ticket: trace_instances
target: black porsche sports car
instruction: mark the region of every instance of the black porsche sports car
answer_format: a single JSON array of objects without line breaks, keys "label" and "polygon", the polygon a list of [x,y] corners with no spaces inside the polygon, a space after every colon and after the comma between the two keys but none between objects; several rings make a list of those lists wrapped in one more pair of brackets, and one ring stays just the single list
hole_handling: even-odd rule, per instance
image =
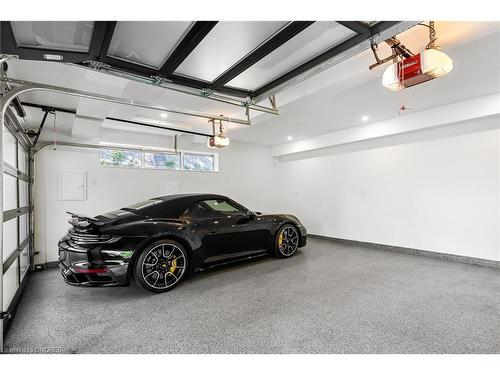
[{"label": "black porsche sports car", "polygon": [[298,248],[306,245],[306,229],[294,215],[265,215],[253,212],[227,197],[213,194],[179,194],[155,198],[115,211],[94,217],[73,214],[69,222],[73,226],[59,242],[59,262],[62,275],[67,283],[75,285],[128,285],[132,276],[146,290],[161,292],[172,289],[189,273],[217,265],[268,254],[283,258],[292,257]]}]

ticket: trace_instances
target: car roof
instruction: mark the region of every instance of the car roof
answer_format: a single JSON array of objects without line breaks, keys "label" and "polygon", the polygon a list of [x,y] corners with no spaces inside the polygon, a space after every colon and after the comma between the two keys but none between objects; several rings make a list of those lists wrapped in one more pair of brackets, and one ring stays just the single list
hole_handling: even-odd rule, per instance
[{"label": "car roof", "polygon": [[161,200],[165,202],[171,202],[176,200],[189,201],[193,201],[193,202],[201,200],[210,199],[229,199],[228,197],[217,194],[205,193],[185,193],[183,194],[177,194],[162,196],[153,198],[151,199],[157,200]]},{"label": "car roof", "polygon": [[218,200],[223,199],[232,200],[224,196],[218,194],[196,193],[191,193],[187,194],[178,194],[162,196],[150,199],[150,201],[161,201],[161,203],[154,205],[147,205],[143,208],[136,210],[144,215],[151,217],[166,217],[177,218],[190,206],[198,201],[214,199]]}]

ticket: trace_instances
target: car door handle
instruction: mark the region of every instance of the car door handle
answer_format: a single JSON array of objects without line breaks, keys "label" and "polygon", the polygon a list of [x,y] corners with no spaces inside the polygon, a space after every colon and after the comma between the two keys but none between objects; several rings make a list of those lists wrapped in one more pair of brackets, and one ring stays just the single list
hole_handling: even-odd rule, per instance
[{"label": "car door handle", "polygon": [[215,230],[211,230],[210,232],[209,230],[209,234],[214,234],[218,232]]}]

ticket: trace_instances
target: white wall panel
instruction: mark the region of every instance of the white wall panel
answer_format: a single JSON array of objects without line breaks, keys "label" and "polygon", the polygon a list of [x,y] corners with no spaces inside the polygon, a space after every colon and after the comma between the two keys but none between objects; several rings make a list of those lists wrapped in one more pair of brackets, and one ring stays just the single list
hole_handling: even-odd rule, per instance
[{"label": "white wall panel", "polygon": [[20,180],[19,181],[19,205],[20,207],[24,207],[28,205],[28,184],[26,181]]},{"label": "white wall panel", "polygon": [[11,165],[11,166],[16,167],[16,159],[17,155],[16,154],[16,145],[17,141],[15,138],[5,126],[4,127],[4,136],[3,140],[4,154],[4,161]]},{"label": "white wall panel", "polygon": [[17,290],[19,284],[18,279],[18,263],[19,262],[15,261],[3,276],[3,310],[5,311],[9,305]]},{"label": "white wall panel", "polygon": [[22,172],[26,174],[28,173],[27,168],[27,162],[28,164],[27,157],[28,157],[27,154],[21,146],[19,147],[18,148],[18,169]]},{"label": "white wall panel", "polygon": [[19,242],[21,243],[27,238],[28,234],[28,214],[25,214],[19,217]]},{"label": "white wall panel", "polygon": [[29,267],[29,246],[27,245],[23,250],[20,255],[20,268],[21,282],[23,278]]},{"label": "white wall panel", "polygon": [[5,173],[4,174],[3,179],[4,183],[3,196],[3,210],[5,211],[17,208],[17,179],[14,177]]},{"label": "white wall panel", "polygon": [[6,260],[9,255],[18,247],[18,219],[16,218],[3,223],[3,259]]}]

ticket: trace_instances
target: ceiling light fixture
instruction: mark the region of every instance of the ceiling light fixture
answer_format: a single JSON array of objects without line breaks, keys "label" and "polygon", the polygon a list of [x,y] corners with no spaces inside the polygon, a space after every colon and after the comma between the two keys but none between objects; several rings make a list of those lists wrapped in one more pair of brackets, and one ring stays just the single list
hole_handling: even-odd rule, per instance
[{"label": "ceiling light fixture", "polygon": [[361,118],[362,121],[368,121],[369,117],[367,115],[363,115]]},{"label": "ceiling light fixture", "polygon": [[287,136],[287,140],[290,141],[294,138],[291,136]]},{"label": "ceiling light fixture", "polygon": [[162,117],[160,118],[166,119],[168,116],[168,114],[164,112],[162,112],[160,116]]},{"label": "ceiling light fixture", "polygon": [[213,136],[209,137],[207,141],[207,146],[210,148],[220,148],[227,147],[229,144],[229,138],[226,137],[223,132],[223,125],[221,120],[217,120],[219,121],[219,132],[216,136],[215,129],[215,119],[212,119],[208,121],[212,123]]}]

